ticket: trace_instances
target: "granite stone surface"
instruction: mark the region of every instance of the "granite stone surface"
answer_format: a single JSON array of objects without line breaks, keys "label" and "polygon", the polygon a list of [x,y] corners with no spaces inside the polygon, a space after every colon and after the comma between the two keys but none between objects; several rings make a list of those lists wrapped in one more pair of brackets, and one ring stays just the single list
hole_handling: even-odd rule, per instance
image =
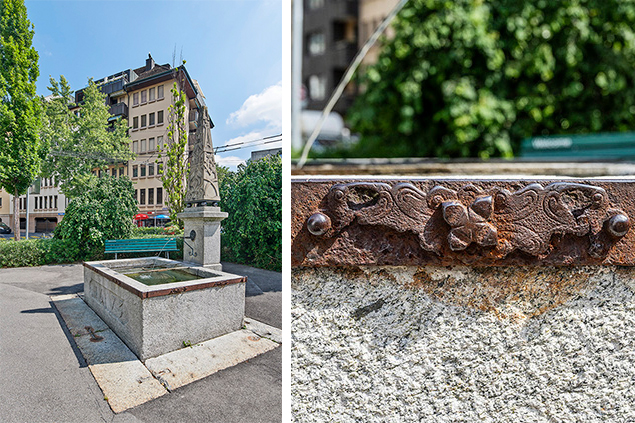
[{"label": "granite stone surface", "polygon": [[635,418],[635,272],[629,268],[607,267],[519,267],[497,268],[431,267],[295,268],[292,277],[292,324],[291,371],[292,415],[297,422],[339,421],[400,422],[633,422]]}]

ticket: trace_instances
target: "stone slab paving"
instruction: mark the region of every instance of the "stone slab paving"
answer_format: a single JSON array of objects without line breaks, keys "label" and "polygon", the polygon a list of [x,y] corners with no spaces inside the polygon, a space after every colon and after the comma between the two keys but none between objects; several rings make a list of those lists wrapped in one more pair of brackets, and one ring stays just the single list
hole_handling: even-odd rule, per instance
[{"label": "stone slab paving", "polygon": [[[119,413],[159,397],[175,389],[183,386],[278,347],[280,344],[258,335],[250,330],[239,330],[211,340],[146,360],[144,365],[136,356],[121,340],[92,310],[80,297],[72,294],[51,297],[89,367],[110,406],[115,413]],[[270,334],[278,330],[249,318],[250,323],[261,332]]]},{"label": "stone slab paving", "polygon": [[146,360],[145,364],[155,377],[160,380],[170,391],[210,375],[216,372],[236,365],[278,347],[279,344],[268,339],[262,338],[249,330],[240,330],[216,338],[211,340]]},{"label": "stone slab paving", "polygon": [[[49,297],[53,295],[82,293],[83,289],[83,268],[80,264],[22,268],[0,269],[0,419],[2,423],[25,422],[89,422],[125,423],[130,422],[172,423],[181,421],[196,422],[279,422],[282,414],[281,397],[282,348],[276,348],[242,363],[215,373],[148,402],[118,414],[112,411],[65,323]],[[263,271],[245,266],[223,263],[224,267],[239,268],[235,273],[248,276],[256,292],[246,297],[246,316],[281,328],[281,273]],[[78,325],[76,335],[84,328]]]}]

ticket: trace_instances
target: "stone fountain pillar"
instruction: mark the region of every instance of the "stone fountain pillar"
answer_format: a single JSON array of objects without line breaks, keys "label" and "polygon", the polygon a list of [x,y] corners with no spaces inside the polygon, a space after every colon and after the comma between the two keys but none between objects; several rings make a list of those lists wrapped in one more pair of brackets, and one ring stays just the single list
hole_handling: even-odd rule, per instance
[{"label": "stone fountain pillar", "polygon": [[227,217],[227,213],[221,211],[218,205],[220,197],[211,133],[211,123],[206,105],[200,111],[194,140],[191,144],[191,148],[189,156],[190,169],[185,200],[186,208],[184,212],[178,214],[178,217],[184,221],[184,249],[183,260],[220,271],[222,267],[220,263],[220,222]]}]

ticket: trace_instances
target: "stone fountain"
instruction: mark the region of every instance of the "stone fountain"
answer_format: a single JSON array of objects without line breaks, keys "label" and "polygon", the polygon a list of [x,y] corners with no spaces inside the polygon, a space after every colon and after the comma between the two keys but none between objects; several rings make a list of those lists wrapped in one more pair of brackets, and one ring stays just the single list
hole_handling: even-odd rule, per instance
[{"label": "stone fountain", "polygon": [[184,256],[183,262],[154,257],[90,262],[84,263],[84,283],[85,301],[141,360],[161,355],[181,348],[185,345],[201,342],[241,329],[243,324],[245,297],[245,277],[222,272],[220,261],[220,222],[228,216],[217,207],[220,198],[210,130],[211,124],[206,106],[199,117],[197,130],[190,154],[190,171],[186,198],[187,210],[178,215],[185,223]]}]

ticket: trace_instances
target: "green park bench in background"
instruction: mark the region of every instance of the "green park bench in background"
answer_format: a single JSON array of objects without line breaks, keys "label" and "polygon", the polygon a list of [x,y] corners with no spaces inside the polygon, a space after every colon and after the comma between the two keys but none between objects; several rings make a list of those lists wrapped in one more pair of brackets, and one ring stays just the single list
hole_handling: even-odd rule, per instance
[{"label": "green park bench in background", "polygon": [[635,160],[635,132],[622,132],[620,133],[600,133],[584,135],[555,135],[527,138],[522,141],[521,146],[520,157],[525,159],[546,160],[567,160],[571,159],[588,160]]},{"label": "green park bench in background", "polygon": [[105,240],[105,254],[115,254],[115,259],[117,259],[117,253],[123,253],[158,252],[159,254],[162,252],[166,252],[166,257],[169,258],[169,251],[178,251],[176,242],[176,238],[147,238],[143,239],[132,239],[110,240]]}]

